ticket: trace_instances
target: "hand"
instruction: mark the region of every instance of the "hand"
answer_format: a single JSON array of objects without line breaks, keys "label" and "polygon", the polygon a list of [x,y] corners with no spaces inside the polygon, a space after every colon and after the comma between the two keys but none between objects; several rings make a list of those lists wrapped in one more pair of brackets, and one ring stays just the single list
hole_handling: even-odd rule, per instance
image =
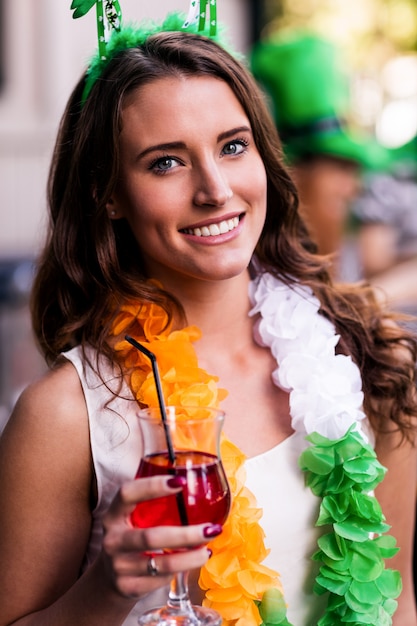
[{"label": "hand", "polygon": [[[211,554],[203,544],[221,532],[221,526],[210,524],[205,524],[190,526],[164,526],[142,529],[133,528],[128,518],[138,502],[145,501],[165,495],[172,495],[181,490],[177,480],[167,476],[157,476],[150,478],[137,479],[124,484],[118,492],[103,519],[104,536],[101,558],[113,586],[119,594],[127,598],[138,598],[162,586],[169,584],[175,572],[186,571],[202,567]],[[160,554],[154,554],[163,549],[185,550],[177,552]],[[152,562],[149,553],[154,553]]]}]

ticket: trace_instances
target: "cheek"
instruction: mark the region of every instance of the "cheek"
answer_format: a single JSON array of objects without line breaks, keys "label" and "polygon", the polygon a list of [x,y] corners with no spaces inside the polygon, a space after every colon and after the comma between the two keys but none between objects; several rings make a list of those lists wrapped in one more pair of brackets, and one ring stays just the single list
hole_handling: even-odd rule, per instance
[{"label": "cheek", "polygon": [[156,175],[154,180],[142,179],[136,182],[132,181],[129,185],[125,187],[126,217],[129,213],[130,219],[143,222],[162,223],[168,220],[175,220],[184,204],[185,199],[188,197],[189,188],[182,177],[181,181],[179,176],[165,176],[156,177]]},{"label": "cheek", "polygon": [[247,183],[248,189],[254,201],[262,206],[266,213],[267,185],[267,178],[265,169],[262,161],[256,165],[258,166],[252,168],[249,173],[247,177]]},{"label": "cheek", "polygon": [[127,220],[132,229],[145,227],[157,219],[158,209],[158,203],[156,194],[149,191],[142,185],[140,186],[129,185],[122,190],[118,196],[118,200],[120,207],[120,212]]}]

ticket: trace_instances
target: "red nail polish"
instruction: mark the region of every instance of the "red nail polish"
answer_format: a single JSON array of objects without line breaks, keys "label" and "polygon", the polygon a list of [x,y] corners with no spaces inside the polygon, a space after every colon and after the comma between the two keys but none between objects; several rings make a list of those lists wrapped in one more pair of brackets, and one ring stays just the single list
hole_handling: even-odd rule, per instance
[{"label": "red nail polish", "polygon": [[203,530],[203,534],[205,538],[212,538],[218,536],[222,531],[222,526],[218,524],[213,524],[206,526]]},{"label": "red nail polish", "polygon": [[186,485],[186,481],[185,477],[179,476],[173,476],[167,480],[167,486],[171,488],[178,488],[183,487]]}]

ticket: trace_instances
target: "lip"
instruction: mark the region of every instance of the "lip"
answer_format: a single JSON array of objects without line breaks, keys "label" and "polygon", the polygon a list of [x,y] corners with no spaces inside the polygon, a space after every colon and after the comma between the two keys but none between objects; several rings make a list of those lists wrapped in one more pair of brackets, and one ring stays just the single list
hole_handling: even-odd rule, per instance
[{"label": "lip", "polygon": [[208,219],[203,221],[189,225],[180,229],[180,232],[187,230],[192,230],[198,228],[200,228],[214,224],[219,224],[220,222],[235,218],[236,217],[242,218],[244,214],[243,212],[235,212],[231,213],[214,218]]},{"label": "lip", "polygon": [[190,241],[205,245],[215,245],[221,243],[225,243],[237,237],[242,231],[245,218],[245,213],[240,213],[238,214],[234,213],[233,215],[215,220],[206,220],[205,222],[198,225],[186,228],[193,229],[220,223],[221,221],[231,219],[237,217],[239,218],[239,222],[236,227],[226,233],[216,235],[204,236],[199,236],[188,232],[184,232],[181,228],[179,232]]}]

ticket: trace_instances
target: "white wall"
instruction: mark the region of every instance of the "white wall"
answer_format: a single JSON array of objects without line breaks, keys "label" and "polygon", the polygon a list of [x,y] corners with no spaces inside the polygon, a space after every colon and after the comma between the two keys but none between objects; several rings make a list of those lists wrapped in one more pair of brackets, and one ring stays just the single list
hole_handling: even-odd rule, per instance
[{"label": "white wall", "polygon": [[[5,53],[5,82],[0,95],[0,257],[36,254],[43,237],[45,214],[45,184],[53,143],[59,120],[71,90],[96,46],[95,8],[82,18],[73,21],[70,10],[71,0],[4,0],[2,35],[5,39],[3,49]],[[234,49],[244,52],[248,45],[248,10],[246,0],[218,0],[218,16],[228,29]],[[124,21],[138,21],[149,17],[159,20],[169,11],[178,10],[187,12],[189,0],[121,0]]]}]

